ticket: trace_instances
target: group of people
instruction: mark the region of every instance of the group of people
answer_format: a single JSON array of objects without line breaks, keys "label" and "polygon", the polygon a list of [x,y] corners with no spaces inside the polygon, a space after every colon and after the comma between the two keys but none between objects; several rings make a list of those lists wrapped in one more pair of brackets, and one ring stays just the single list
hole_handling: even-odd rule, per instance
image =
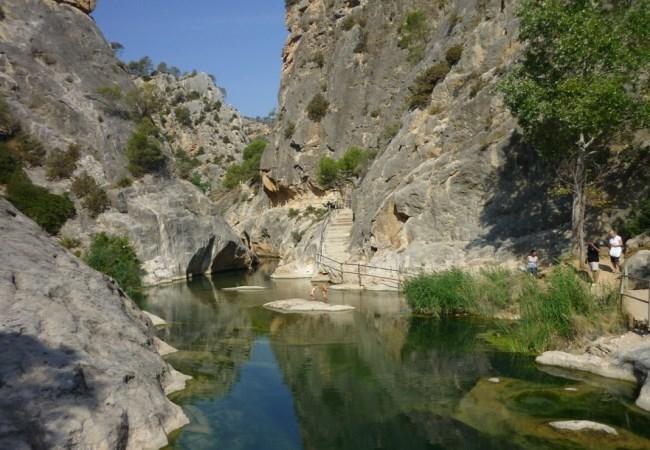
[{"label": "group of people", "polygon": [[[608,234],[608,243],[610,260],[612,264],[613,273],[620,273],[620,260],[622,256],[624,244],[622,238],[612,229]],[[594,283],[598,282],[600,267],[600,245],[595,241],[591,240],[587,242],[587,251],[586,260],[592,274],[592,278]],[[530,252],[527,258],[527,267],[530,274],[537,277],[539,272],[538,266],[539,258],[537,252],[534,248]]]}]

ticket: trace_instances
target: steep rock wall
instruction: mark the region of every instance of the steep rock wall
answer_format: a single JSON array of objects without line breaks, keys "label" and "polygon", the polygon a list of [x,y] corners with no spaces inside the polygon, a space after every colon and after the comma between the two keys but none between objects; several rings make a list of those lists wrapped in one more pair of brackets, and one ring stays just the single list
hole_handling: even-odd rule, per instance
[{"label": "steep rock wall", "polygon": [[[280,95],[280,113],[273,146],[266,151],[262,165],[267,193],[272,198],[282,191],[289,197],[309,190],[318,196],[316,169],[321,156],[339,157],[352,145],[377,151],[377,156],[351,194],[355,216],[352,250],[361,258],[385,266],[434,269],[508,261],[532,246],[558,251],[566,242],[566,226],[569,212],[565,203],[546,198],[548,179],[535,155],[522,145],[517,126],[494,89],[501,75],[521,50],[517,38],[516,0],[459,0],[448,2],[431,2],[416,0],[379,2],[334,0],[296,1],[287,11],[287,23],[290,33],[284,52],[283,80]],[[455,46],[462,46],[462,56],[435,88],[426,106],[411,111],[408,102],[417,77],[430,67],[446,60],[446,51]],[[420,57],[413,57],[409,49],[399,45],[404,33],[400,28],[410,13],[424,14],[427,30]],[[319,122],[309,119],[307,105],[319,93],[329,101],[328,113]]]},{"label": "steep rock wall", "polygon": [[[172,176],[173,162],[167,174],[136,180],[132,187],[118,187],[118,182],[127,175],[126,144],[135,124],[124,115],[112,113],[110,104],[100,91],[110,86],[126,94],[136,86],[121,65],[92,19],[78,9],[49,0],[7,0],[2,4],[5,17],[0,23],[0,94],[6,97],[12,111],[24,129],[45,145],[49,153],[78,144],[82,154],[75,176],[86,170],[107,192],[112,200],[110,210],[94,220],[79,206],[78,217],[63,228],[61,235],[79,238],[87,242],[91,234],[100,230],[129,235],[148,271],[147,283],[155,283],[185,276],[201,270],[220,267],[221,261],[205,259],[211,254],[216,258],[225,252],[237,257],[227,259],[227,267],[249,267],[252,257],[241,241],[224,221],[218,217],[207,198],[195,187]],[[69,191],[71,179],[54,182],[46,179],[43,168],[29,169],[29,175],[34,182],[57,192]],[[164,149],[172,162],[171,148],[167,145]],[[202,264],[189,263],[203,258]]]}]

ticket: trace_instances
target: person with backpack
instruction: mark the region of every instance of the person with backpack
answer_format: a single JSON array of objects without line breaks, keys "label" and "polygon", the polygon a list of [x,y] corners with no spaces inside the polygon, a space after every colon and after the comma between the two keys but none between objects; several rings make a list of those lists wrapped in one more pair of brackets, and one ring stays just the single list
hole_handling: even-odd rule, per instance
[{"label": "person with backpack", "polygon": [[599,245],[593,241],[587,241],[587,256],[586,261],[589,266],[591,273],[593,284],[595,284],[598,282],[599,274],[599,264],[600,256],[599,258],[600,249]]}]

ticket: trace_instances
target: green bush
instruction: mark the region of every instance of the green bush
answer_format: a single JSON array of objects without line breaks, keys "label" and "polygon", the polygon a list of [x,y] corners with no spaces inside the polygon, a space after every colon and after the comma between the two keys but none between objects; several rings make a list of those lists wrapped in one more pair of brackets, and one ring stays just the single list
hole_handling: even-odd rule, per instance
[{"label": "green bush", "polygon": [[94,187],[86,194],[82,202],[82,205],[88,212],[91,218],[96,218],[102,213],[109,209],[110,203],[107,192],[95,183]]},{"label": "green bush", "polygon": [[249,144],[244,150],[242,163],[233,165],[228,168],[224,177],[223,184],[227,189],[232,189],[236,187],[240,184],[252,180],[259,181],[259,171],[262,155],[268,143],[263,139],[256,139]]},{"label": "green bush", "polygon": [[320,185],[326,188],[332,188],[338,183],[339,179],[339,167],[337,161],[329,157],[325,156],[319,160],[318,171],[318,180]]},{"label": "green bush", "polygon": [[158,87],[152,83],[146,83],[128,92],[125,97],[126,104],[130,115],[133,119],[138,120],[146,117],[150,117],[155,114],[159,114],[163,108],[164,100]]},{"label": "green bush", "polygon": [[413,85],[409,89],[411,93],[407,99],[408,106],[410,110],[426,108],[431,102],[431,95],[436,85],[446,77],[450,70],[449,66],[446,62],[436,64],[430,67],[423,73],[416,78]]},{"label": "green bush", "polygon": [[144,118],[138,125],[130,137],[127,143],[127,156],[129,163],[128,167],[131,173],[136,177],[140,177],[147,173],[153,173],[161,171],[165,166],[166,158],[161,149],[161,144],[159,140],[160,132],[150,119]]},{"label": "green bush", "polygon": [[20,166],[20,162],[9,150],[5,142],[0,142],[0,183],[6,184],[12,176]]},{"label": "green bush", "polygon": [[291,208],[288,210],[288,214],[287,214],[289,218],[295,218],[299,216],[300,215],[300,211],[297,209]]},{"label": "green bush", "polygon": [[392,123],[394,124],[387,125],[382,133],[381,138],[382,142],[389,143],[396,137],[400,130],[401,126],[401,124],[397,123]]},{"label": "green bush", "polygon": [[49,193],[45,188],[34,185],[24,172],[19,168],[10,178],[7,185],[7,199],[18,209],[33,220],[49,233],[53,235],[57,234],[67,220],[75,216],[75,208],[73,203],[68,197]]},{"label": "green bush", "polygon": [[41,166],[46,154],[45,150],[41,143],[24,132],[17,132],[13,137],[6,142],[6,144],[10,152],[14,154],[22,164],[33,166]]},{"label": "green bush", "polygon": [[326,115],[328,111],[329,107],[329,103],[321,93],[317,93],[312,99],[308,105],[307,110],[309,119],[315,122],[320,122]]},{"label": "green bush", "polygon": [[190,127],[192,126],[192,122],[190,110],[187,107],[182,106],[175,108],[174,113],[177,120],[180,124],[184,126]]},{"label": "green bush", "polygon": [[63,152],[57,150],[51,153],[47,158],[45,163],[46,175],[49,180],[60,180],[69,178],[77,168],[77,163],[81,155],[79,147],[75,145],[70,145],[67,151]]},{"label": "green bush", "polygon": [[117,187],[120,188],[125,188],[129,187],[133,184],[133,180],[129,177],[122,177],[117,183]]},{"label": "green bush", "polygon": [[80,199],[84,197],[89,192],[97,185],[96,181],[89,175],[85,172],[74,178],[71,184],[71,191],[73,195]]},{"label": "green bush", "polygon": [[398,31],[399,34],[398,47],[408,51],[408,61],[414,64],[418,62],[423,58],[427,43],[431,32],[426,15],[424,12],[418,10],[408,13]]},{"label": "green bush", "polygon": [[81,246],[81,242],[79,239],[75,238],[66,237],[62,237],[59,241],[60,245],[69,250],[71,249],[78,248]]},{"label": "green bush", "polygon": [[630,238],[643,233],[650,233],[650,199],[647,199],[639,205],[635,212],[631,215],[629,219],[622,224],[621,228],[621,232],[625,238]]},{"label": "green bush", "polygon": [[206,193],[210,190],[210,186],[208,182],[204,182],[202,179],[201,175],[199,173],[193,172],[189,180],[190,182],[205,194]]},{"label": "green bush", "polygon": [[140,262],[132,246],[126,237],[118,237],[110,236],[103,233],[94,236],[89,249],[85,258],[86,263],[91,267],[114,278],[123,290],[134,300],[139,301],[144,299],[142,278],[143,272]]},{"label": "green bush", "polygon": [[462,56],[463,50],[463,46],[459,44],[451,47],[447,51],[445,57],[446,61],[450,67],[452,67],[457,64],[460,60]]},{"label": "green bush", "polygon": [[179,150],[175,152],[175,158],[177,170],[179,177],[187,180],[191,178],[191,173],[194,169],[200,165],[200,161],[196,158],[192,158],[183,150]]},{"label": "green bush", "polygon": [[296,231],[292,231],[291,233],[292,239],[295,244],[297,244],[301,242],[304,235],[304,232]]}]

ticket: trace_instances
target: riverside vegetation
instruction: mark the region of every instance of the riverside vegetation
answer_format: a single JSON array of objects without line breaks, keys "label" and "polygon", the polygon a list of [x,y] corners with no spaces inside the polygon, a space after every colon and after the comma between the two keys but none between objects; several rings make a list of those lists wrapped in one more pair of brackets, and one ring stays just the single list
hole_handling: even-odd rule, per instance
[{"label": "riverside vegetation", "polygon": [[521,352],[539,352],[563,346],[582,337],[593,337],[622,329],[622,318],[617,307],[617,297],[614,291],[604,291],[596,295],[571,267],[557,266],[542,280],[537,280],[524,273],[514,273],[508,270],[496,268],[486,269],[473,273],[455,269],[434,274],[423,274],[407,282],[405,286],[405,297],[415,313],[439,317],[463,314],[493,317],[505,312],[520,317],[518,321],[503,326],[502,333],[487,336],[489,340],[501,348]]}]

